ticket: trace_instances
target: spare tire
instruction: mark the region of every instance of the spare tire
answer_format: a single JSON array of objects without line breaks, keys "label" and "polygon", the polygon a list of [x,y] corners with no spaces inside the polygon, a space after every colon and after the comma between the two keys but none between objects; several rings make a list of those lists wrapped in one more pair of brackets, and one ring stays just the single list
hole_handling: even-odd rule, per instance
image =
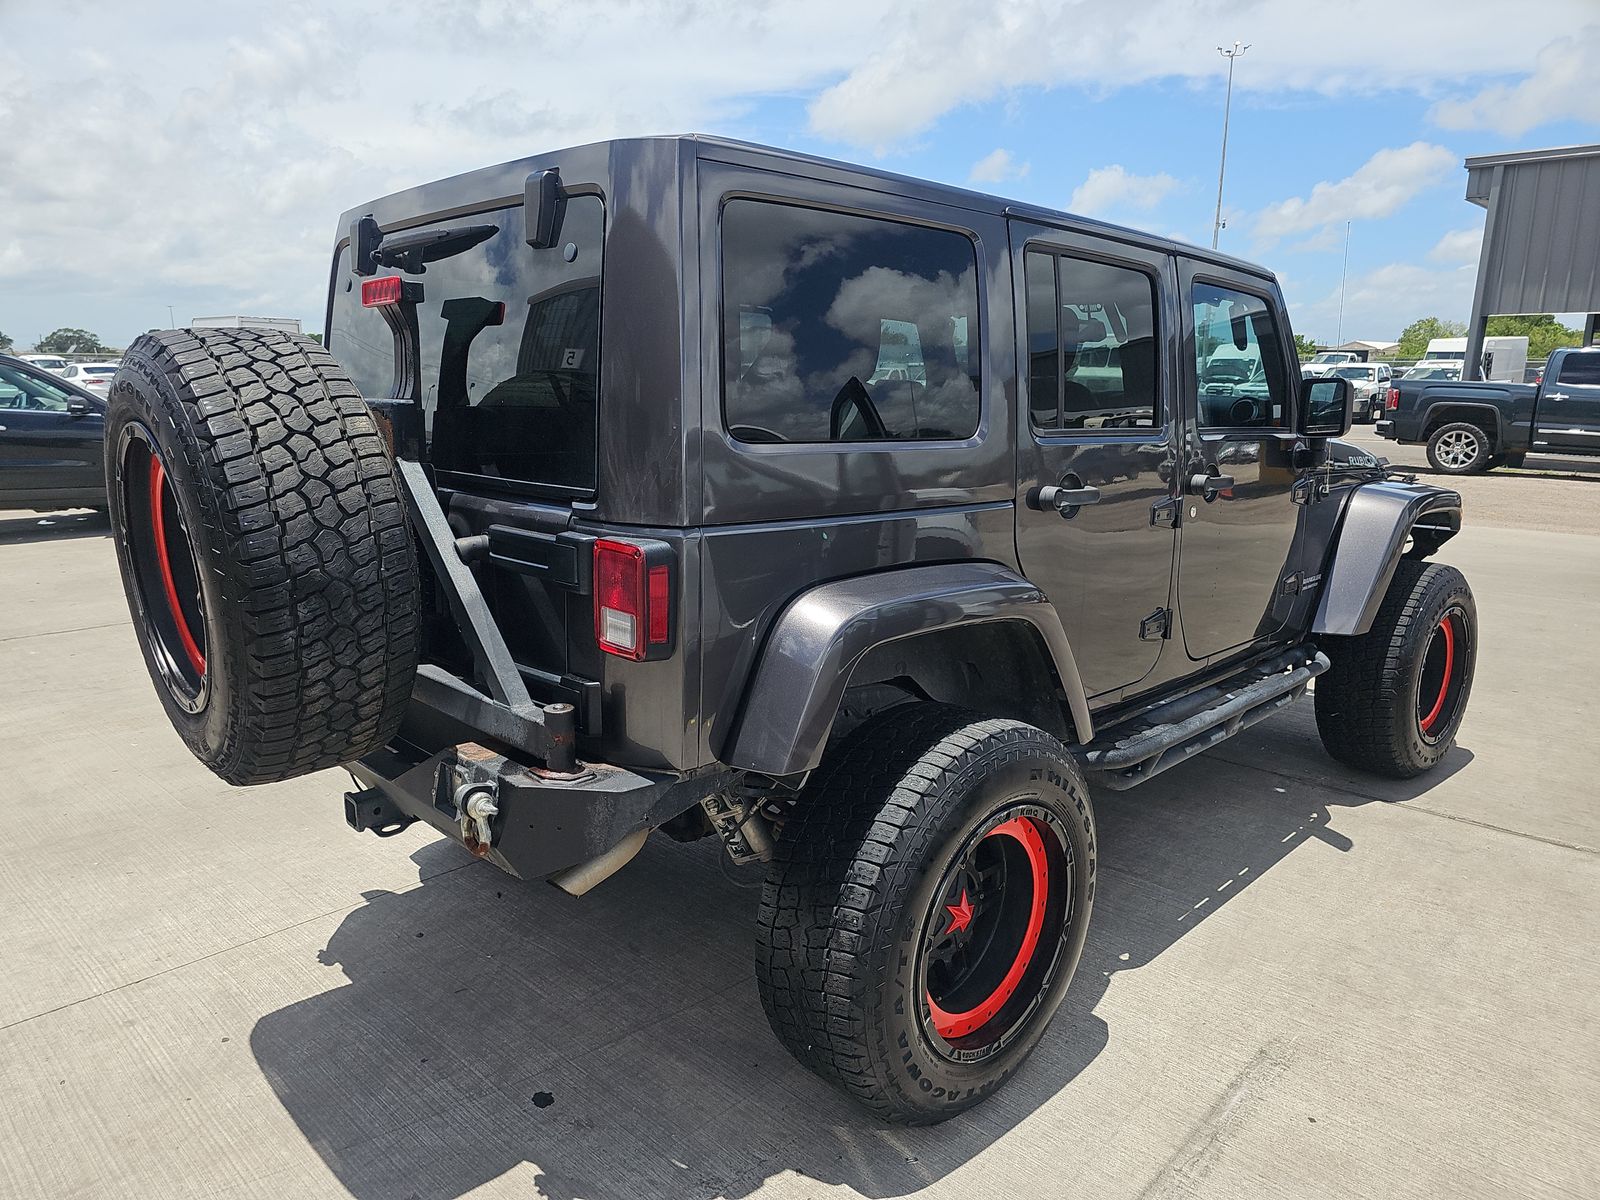
[{"label": "spare tire", "polygon": [[410,695],[418,654],[418,567],[393,460],[359,391],[330,354],[308,338],[254,328],[153,331],[130,347],[110,390],[105,446],[111,521],[122,578],[143,656],[168,716],[193,753],[224,780],[239,785],[283,780],[348,761],[383,746],[397,730]]}]

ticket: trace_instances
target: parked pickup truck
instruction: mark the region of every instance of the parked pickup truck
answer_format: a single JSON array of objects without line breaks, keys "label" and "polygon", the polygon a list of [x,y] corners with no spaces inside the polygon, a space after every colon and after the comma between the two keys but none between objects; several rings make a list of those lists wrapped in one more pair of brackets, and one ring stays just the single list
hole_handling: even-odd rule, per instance
[{"label": "parked pickup truck", "polygon": [[1458,475],[1479,473],[1500,466],[1520,467],[1528,451],[1600,456],[1600,347],[1555,350],[1538,385],[1495,382],[1400,380],[1388,390],[1385,420],[1377,422],[1377,434],[1404,444],[1426,444],[1429,461],[1439,472]]}]

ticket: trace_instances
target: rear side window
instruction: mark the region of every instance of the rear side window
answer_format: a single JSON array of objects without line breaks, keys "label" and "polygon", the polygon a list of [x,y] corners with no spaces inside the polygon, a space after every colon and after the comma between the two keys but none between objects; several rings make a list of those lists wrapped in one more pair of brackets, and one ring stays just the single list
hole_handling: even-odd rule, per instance
[{"label": "rear side window", "polygon": [[1198,384],[1197,411],[1202,428],[1287,428],[1291,420],[1288,377],[1281,343],[1270,306],[1260,297],[1210,283],[1196,282],[1192,295]]},{"label": "rear side window", "polygon": [[1029,407],[1034,428],[1045,431],[1152,427],[1159,419],[1154,284],[1150,277],[1134,269],[1029,250],[1025,260],[1029,354]]},{"label": "rear side window", "polygon": [[[432,462],[442,470],[533,485],[535,490],[590,493],[595,489],[599,342],[604,211],[600,197],[580,194],[564,200],[554,246],[538,250],[526,245],[521,207],[429,223],[428,228],[493,228],[482,240],[407,277],[421,283],[425,297],[418,307],[422,391]],[[348,246],[337,260],[329,347],[368,397],[387,394],[393,377],[392,338],[379,311],[361,307],[359,281],[350,274]],[[380,275],[401,274],[396,268],[382,267]]]},{"label": "rear side window", "polygon": [[1600,385],[1600,352],[1589,354],[1571,354],[1566,356],[1562,365],[1558,382],[1575,385]]},{"label": "rear side window", "polygon": [[722,212],[722,270],[725,420],[732,437],[751,443],[808,443],[965,439],[977,431],[980,407],[976,258],[973,243],[964,235],[878,219],[748,200],[733,200]]}]

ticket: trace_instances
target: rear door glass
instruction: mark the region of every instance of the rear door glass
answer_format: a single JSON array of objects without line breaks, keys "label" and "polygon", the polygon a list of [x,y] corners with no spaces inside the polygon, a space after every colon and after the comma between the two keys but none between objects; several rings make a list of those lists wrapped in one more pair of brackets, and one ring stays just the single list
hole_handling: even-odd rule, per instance
[{"label": "rear door glass", "polygon": [[[433,463],[442,471],[499,479],[562,492],[594,492],[604,206],[599,196],[566,198],[554,246],[540,250],[526,245],[521,206],[426,224],[431,230],[493,225],[495,234],[464,252],[426,264],[424,272],[403,276],[421,283],[425,297],[418,307],[423,407]],[[329,347],[368,397],[386,395],[393,375],[392,338],[380,312],[360,306],[360,281],[349,273],[349,246],[340,251],[336,269]],[[381,267],[379,275],[404,274],[391,267]]]}]

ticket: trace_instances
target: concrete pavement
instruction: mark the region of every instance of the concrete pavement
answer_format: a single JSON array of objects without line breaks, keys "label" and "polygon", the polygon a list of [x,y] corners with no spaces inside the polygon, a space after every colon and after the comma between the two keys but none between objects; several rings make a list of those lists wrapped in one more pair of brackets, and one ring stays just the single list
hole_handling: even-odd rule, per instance
[{"label": "concrete pavement", "polygon": [[765,1028],[752,979],[754,876],[729,878],[714,846],[658,844],[584,901],[509,879],[417,828],[387,841],[350,834],[341,821],[337,773],[245,792],[226,788],[192,760],[165,723],[134,648],[103,523],[0,516],[0,1197],[917,1196],[921,1197],[1600,1196],[1600,752],[1592,735],[1600,542],[1590,535],[1470,527],[1444,553],[1474,581],[1483,629],[1477,684],[1460,745],[1439,773],[1404,786],[1351,774],[1321,754],[1307,703],[1131,793],[1096,795],[1102,872],[1089,946],[1067,1004],[1022,1076],[990,1104],[935,1130],[879,1126],[790,1061]]}]

